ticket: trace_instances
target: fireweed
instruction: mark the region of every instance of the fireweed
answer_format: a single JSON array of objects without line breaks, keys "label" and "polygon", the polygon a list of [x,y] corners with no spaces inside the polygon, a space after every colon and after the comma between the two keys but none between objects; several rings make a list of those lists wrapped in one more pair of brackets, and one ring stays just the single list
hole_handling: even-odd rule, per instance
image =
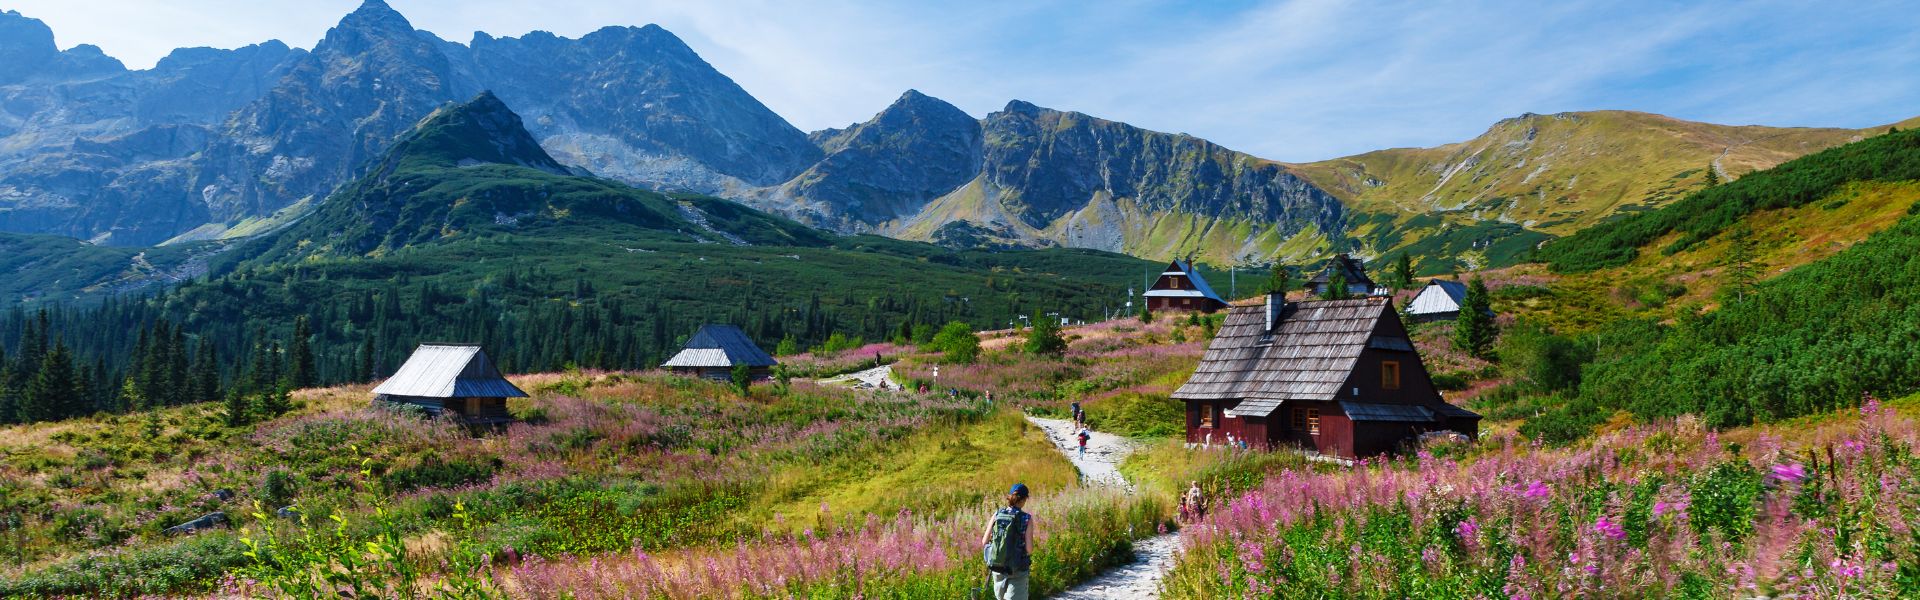
[{"label": "fireweed", "polygon": [[[862,525],[788,535],[768,534],[730,546],[660,553],[637,550],[625,554],[554,560],[529,559],[505,570],[501,576],[512,596],[532,600],[748,598],[964,598],[985,585],[986,573],[980,554],[980,534],[995,505],[986,504],[934,519],[903,511],[890,519],[871,517]],[[1054,593],[1113,564],[1129,561],[1132,540],[1155,533],[1161,526],[1166,503],[1156,496],[1130,496],[1106,489],[1076,489],[1060,495],[1036,497],[1030,508],[1035,516],[1033,589],[1036,594]]]},{"label": "fireweed", "polygon": [[1870,402],[1855,419],[1813,432],[1796,432],[1798,445],[1765,433],[1745,446],[1723,443],[1688,420],[1636,427],[1606,434],[1581,447],[1547,450],[1507,438],[1490,441],[1482,453],[1461,463],[1425,455],[1382,461],[1334,472],[1284,471],[1257,489],[1227,500],[1200,523],[1182,530],[1183,552],[1164,585],[1171,598],[1326,597],[1405,598],[1706,597],[1893,598],[1920,595],[1920,493],[1916,424]]}]

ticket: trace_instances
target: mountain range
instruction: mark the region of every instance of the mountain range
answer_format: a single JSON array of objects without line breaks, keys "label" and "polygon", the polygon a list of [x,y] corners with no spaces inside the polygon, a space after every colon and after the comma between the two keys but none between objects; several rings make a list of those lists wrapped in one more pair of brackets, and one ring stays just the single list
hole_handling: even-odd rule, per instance
[{"label": "mountain range", "polygon": [[139,246],[257,235],[312,214],[328,195],[373,168],[391,145],[439,107],[484,92],[518,115],[544,155],[563,168],[654,190],[690,192],[732,199],[838,233],[871,233],[966,248],[1079,247],[1157,258],[1194,255],[1218,265],[1308,260],[1338,250],[1376,258],[1403,251],[1419,255],[1423,272],[1512,262],[1544,241],[1625,213],[1655,209],[1703,185],[1710,168],[1722,180],[1864,136],[1866,130],[1721,126],[1617,111],[1529,115],[1500,122],[1474,140],[1432,148],[1385,150],[1314,163],[1292,164],[1261,159],[1189,135],[1163,133],[1016,100],[982,118],[911,90],[866,122],[806,134],[792,126],[660,26],[608,27],[573,40],[538,31],[516,38],[477,33],[464,45],[421,31],[380,0],[367,0],[307,52],[274,40],[234,50],[180,49],[147,70],[129,70],[90,45],[59,51],[46,25],[14,12],[0,15],[0,145],[0,231],[71,236],[102,245]]}]

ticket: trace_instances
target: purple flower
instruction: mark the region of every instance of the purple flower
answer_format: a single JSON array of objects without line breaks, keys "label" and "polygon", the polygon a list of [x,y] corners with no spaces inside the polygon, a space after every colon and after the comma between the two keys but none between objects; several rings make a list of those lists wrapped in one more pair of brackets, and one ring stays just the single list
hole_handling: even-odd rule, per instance
[{"label": "purple flower", "polygon": [[1472,516],[1456,525],[1455,531],[1463,540],[1470,541],[1476,539],[1479,528],[1476,521]]},{"label": "purple flower", "polygon": [[1529,498],[1546,498],[1551,494],[1551,490],[1543,481],[1534,480],[1524,492],[1524,495]]},{"label": "purple flower", "polygon": [[1786,464],[1780,464],[1772,466],[1772,472],[1771,477],[1776,480],[1786,483],[1797,483],[1806,479],[1806,472],[1803,465],[1796,463],[1790,463]]},{"label": "purple flower", "polygon": [[1626,533],[1619,523],[1612,520],[1605,516],[1601,516],[1593,525],[1593,529],[1609,538],[1617,540],[1626,538]]}]

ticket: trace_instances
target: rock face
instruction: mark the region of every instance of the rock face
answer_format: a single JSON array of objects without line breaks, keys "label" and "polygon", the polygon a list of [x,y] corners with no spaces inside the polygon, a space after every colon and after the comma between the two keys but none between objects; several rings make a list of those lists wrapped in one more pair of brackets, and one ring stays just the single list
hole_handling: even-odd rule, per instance
[{"label": "rock face", "polygon": [[1337,234],[1342,228],[1343,209],[1337,200],[1280,164],[1235,152],[1195,137],[1149,131],[1121,123],[1016,101],[978,122],[944,102],[910,91],[872,120],[843,129],[818,132],[812,138],[828,153],[824,161],[757,200],[769,208],[783,208],[817,224],[844,230],[872,230],[904,238],[978,247],[1051,246],[1087,247],[1155,257],[1202,253],[1214,258],[1265,260],[1285,241],[1304,231]]},{"label": "rock face", "polygon": [[128,71],[90,46],[58,52],[45,25],[14,13],[0,14],[0,58],[0,110],[0,231],[55,233],[121,245],[155,244],[181,235],[206,238],[305,201],[316,202],[366,168],[400,135],[442,104],[490,89],[529,115],[528,127],[560,160],[644,186],[715,193],[785,182],[823,154],[796,130],[658,26],[607,28],[574,41],[541,32],[501,40],[479,33],[469,47],[418,30],[381,0],[370,0],[345,18],[309,53],[273,41],[236,50],[182,49],[148,71]]},{"label": "rock face", "polygon": [[979,174],[983,162],[982,123],[946,102],[910,90],[870,121],[816,134],[813,139],[827,154],[823,159],[773,192],[774,205],[846,229],[863,229],[917,214],[930,202],[962,186]]}]

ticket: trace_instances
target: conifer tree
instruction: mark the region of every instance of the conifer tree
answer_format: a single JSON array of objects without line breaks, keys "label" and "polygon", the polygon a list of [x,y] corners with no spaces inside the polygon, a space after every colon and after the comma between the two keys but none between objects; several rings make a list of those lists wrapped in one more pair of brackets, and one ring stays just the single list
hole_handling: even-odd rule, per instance
[{"label": "conifer tree", "polygon": [[1349,298],[1348,283],[1344,274],[1340,269],[1333,269],[1328,278],[1326,285],[1321,295],[1323,300],[1343,300]]},{"label": "conifer tree", "polygon": [[1266,293],[1283,295],[1287,293],[1291,285],[1290,276],[1283,263],[1276,261],[1272,266],[1270,276],[1267,287]]},{"label": "conifer tree", "polygon": [[193,364],[191,380],[192,393],[189,402],[209,402],[222,398],[220,391],[221,384],[214,346],[210,340],[203,340],[197,344],[197,356]]},{"label": "conifer tree", "polygon": [[252,422],[254,414],[253,399],[238,391],[229,389],[224,398],[224,420],[228,426],[241,426]]},{"label": "conifer tree", "polygon": [[1467,293],[1461,304],[1459,315],[1455,322],[1453,334],[1455,347],[1476,357],[1486,357],[1497,334],[1497,329],[1490,312],[1490,295],[1484,283],[1477,277],[1469,281]]},{"label": "conifer tree", "polygon": [[1395,263],[1393,271],[1394,287],[1399,290],[1411,288],[1414,280],[1414,272],[1410,255],[1402,251]]},{"label": "conifer tree", "polygon": [[1733,229],[1729,234],[1729,248],[1726,255],[1728,263],[1726,270],[1727,278],[1723,293],[1732,301],[1737,302],[1744,301],[1757,283],[1758,274],[1755,262],[1757,252],[1750,228],[1743,225]]},{"label": "conifer tree", "polygon": [[1721,181],[1716,169],[1710,164],[1706,170],[1705,181],[1705,187],[1710,188],[1720,185]]},{"label": "conifer tree", "polygon": [[375,379],[374,359],[375,347],[372,334],[363,337],[363,344],[359,353],[359,364],[356,370],[356,382],[369,382]]},{"label": "conifer tree", "polygon": [[312,335],[306,316],[300,316],[295,319],[293,337],[289,345],[288,359],[289,367],[287,375],[289,386],[293,389],[305,389],[315,387],[317,383],[315,360],[308,340]]},{"label": "conifer tree", "polygon": [[59,419],[71,415],[80,401],[76,398],[75,373],[70,355],[64,343],[58,343],[45,357],[25,395],[21,412],[25,422],[32,422]]}]

